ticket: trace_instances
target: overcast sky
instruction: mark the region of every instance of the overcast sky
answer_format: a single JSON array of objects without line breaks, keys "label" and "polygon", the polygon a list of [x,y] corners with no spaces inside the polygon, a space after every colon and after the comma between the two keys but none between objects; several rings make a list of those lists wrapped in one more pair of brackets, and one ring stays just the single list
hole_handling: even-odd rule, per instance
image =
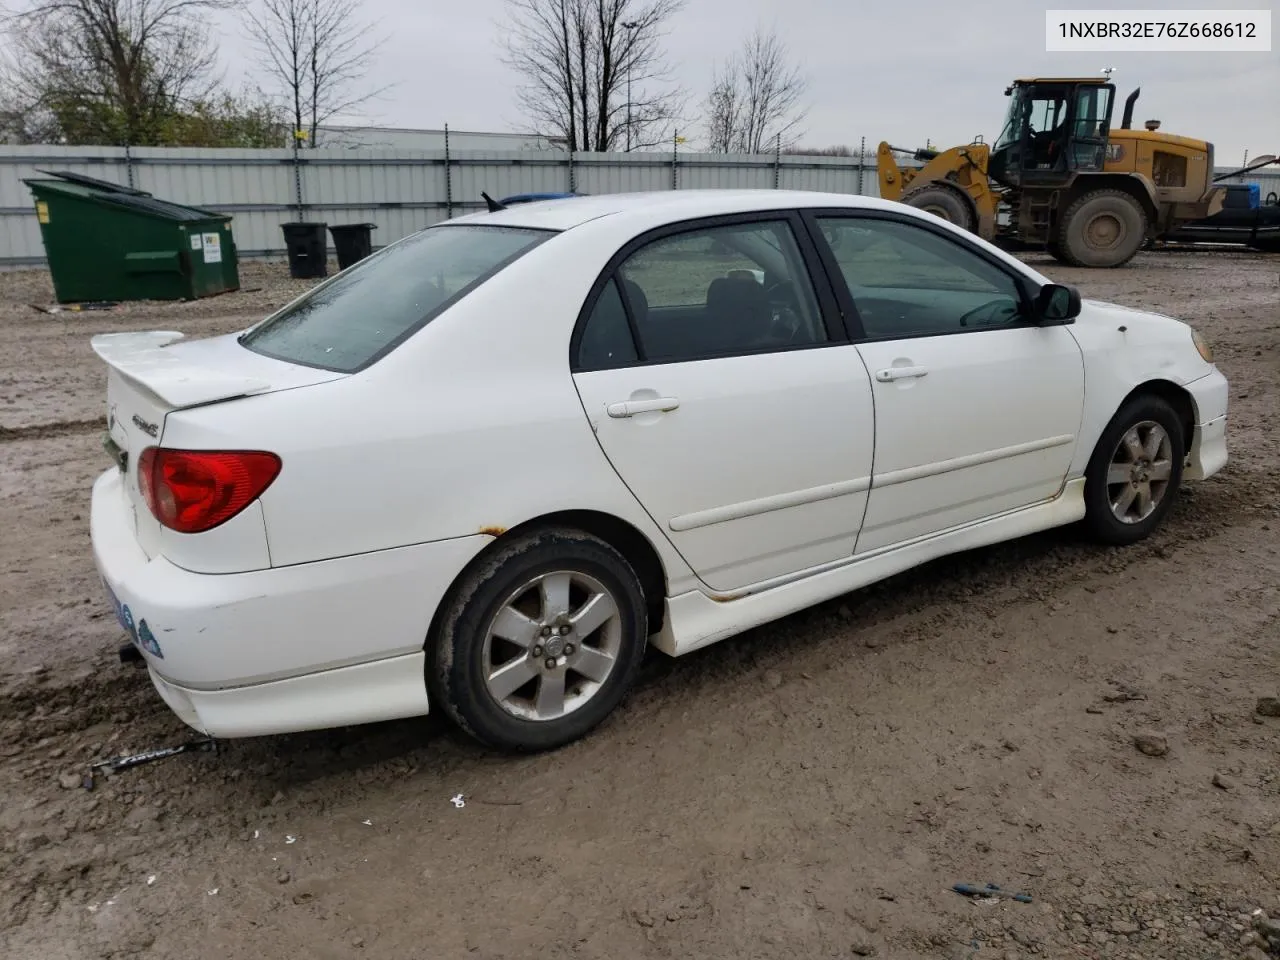
[{"label": "overcast sky", "polygon": [[[758,22],[775,26],[809,81],[803,143],[814,146],[857,145],[864,135],[871,150],[882,138],[901,146],[961,144],[982,133],[989,143],[997,136],[1007,102],[1002,92],[1009,79],[1030,75],[1097,75],[1104,66],[1114,66],[1119,102],[1138,84],[1142,87],[1134,123],[1157,117],[1164,131],[1205,138],[1215,144],[1218,165],[1237,164],[1244,154],[1280,153],[1280,46],[1273,37],[1270,53],[1045,53],[1045,10],[1148,7],[1152,9],[1268,9],[1268,0],[1167,0],[1162,4],[1010,0],[913,0],[885,5],[866,0],[689,0],[672,21],[666,43],[671,66],[697,108],[708,85],[714,61],[728,56]],[[505,132],[523,127],[512,92],[516,80],[500,60],[504,0],[364,0],[363,11],[387,37],[369,77],[370,86],[394,85],[392,90],[353,120],[381,125]],[[253,57],[233,24],[223,22],[222,60],[229,78],[253,74]],[[696,114],[689,122],[691,140],[702,132]]]}]

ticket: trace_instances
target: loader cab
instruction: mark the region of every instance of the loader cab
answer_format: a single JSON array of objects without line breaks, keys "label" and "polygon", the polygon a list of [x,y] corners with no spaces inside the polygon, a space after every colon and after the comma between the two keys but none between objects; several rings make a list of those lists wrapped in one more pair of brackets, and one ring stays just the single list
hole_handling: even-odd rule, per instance
[{"label": "loader cab", "polygon": [[1115,86],[1099,79],[1033,79],[1016,81],[1005,91],[1010,101],[1003,128],[992,149],[989,164],[989,177],[1007,186],[1049,186],[1066,183],[1078,172],[1101,171],[1105,162],[1115,90]]}]

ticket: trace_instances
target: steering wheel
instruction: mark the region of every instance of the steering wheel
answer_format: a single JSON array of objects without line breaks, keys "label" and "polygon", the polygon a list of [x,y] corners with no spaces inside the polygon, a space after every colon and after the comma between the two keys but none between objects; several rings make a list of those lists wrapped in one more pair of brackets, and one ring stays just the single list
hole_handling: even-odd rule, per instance
[{"label": "steering wheel", "polygon": [[760,339],[759,346],[782,346],[792,343],[800,330],[801,324],[797,311],[799,306],[797,293],[793,281],[783,279],[774,282],[766,287],[766,297],[770,305],[772,316],[769,333]]},{"label": "steering wheel", "polygon": [[798,307],[798,298],[793,281],[782,279],[767,285],[765,289],[766,296],[771,306],[780,306],[785,309],[792,310]]},{"label": "steering wheel", "polygon": [[1005,297],[1000,297],[983,303],[960,316],[958,324],[962,327],[968,327],[971,319],[985,311],[994,314],[997,309],[1008,309],[1012,311],[1009,299]]}]

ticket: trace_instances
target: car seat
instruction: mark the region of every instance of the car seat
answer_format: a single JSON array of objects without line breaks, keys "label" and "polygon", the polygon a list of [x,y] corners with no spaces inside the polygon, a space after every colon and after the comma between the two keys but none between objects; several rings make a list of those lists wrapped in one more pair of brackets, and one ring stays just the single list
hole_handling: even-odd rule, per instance
[{"label": "car seat", "polygon": [[734,352],[748,349],[770,334],[772,329],[773,313],[765,290],[754,278],[722,277],[712,281],[707,290],[705,326],[707,334],[706,350],[713,353]]}]

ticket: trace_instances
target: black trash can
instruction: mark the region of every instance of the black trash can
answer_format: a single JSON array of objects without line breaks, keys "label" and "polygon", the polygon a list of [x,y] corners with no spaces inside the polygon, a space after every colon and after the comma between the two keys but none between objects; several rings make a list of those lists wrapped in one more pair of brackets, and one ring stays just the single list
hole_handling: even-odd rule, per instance
[{"label": "black trash can", "polygon": [[329,227],[334,242],[339,268],[343,270],[371,254],[372,250],[371,231],[376,228],[376,224],[368,223],[336,225]]},{"label": "black trash can", "polygon": [[327,244],[325,223],[285,223],[280,225],[283,232],[288,255],[290,276],[299,279],[324,278],[327,274]]}]

